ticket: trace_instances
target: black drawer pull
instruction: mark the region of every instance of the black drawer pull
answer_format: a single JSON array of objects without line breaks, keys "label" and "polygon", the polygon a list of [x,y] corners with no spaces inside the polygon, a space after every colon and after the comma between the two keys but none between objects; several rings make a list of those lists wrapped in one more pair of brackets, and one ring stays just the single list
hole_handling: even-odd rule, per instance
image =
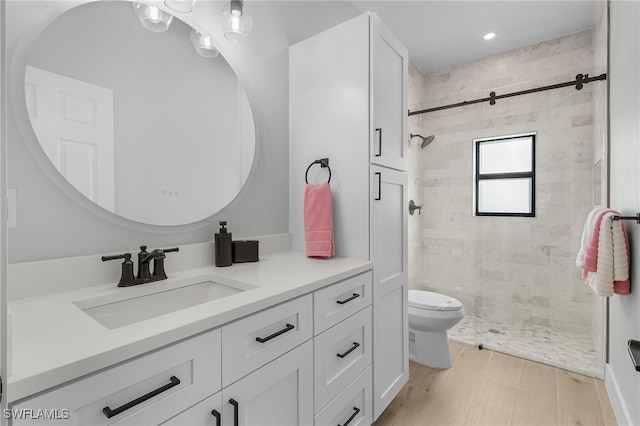
[{"label": "black drawer pull", "polygon": [[341,354],[337,354],[337,355],[339,358],[343,358],[350,354],[351,352],[360,346],[360,344],[356,342],[353,342],[353,346],[345,352]]},{"label": "black drawer pull", "polygon": [[354,412],[349,418],[343,425],[337,425],[340,426],[346,426],[357,416],[360,411],[361,410],[356,407],[353,407],[354,411]]},{"label": "black drawer pull", "polygon": [[238,426],[239,424],[239,403],[234,399],[229,399],[229,403],[234,406],[234,423],[233,421],[234,426]]},{"label": "black drawer pull", "polygon": [[377,197],[374,198],[374,200],[381,200],[381,183],[382,185],[381,178],[381,172],[376,172],[373,174],[377,175],[378,181],[378,193]]},{"label": "black drawer pull", "polygon": [[221,426],[221,414],[215,409],[211,411],[211,413],[214,417],[216,420],[216,426]]},{"label": "black drawer pull", "polygon": [[103,412],[108,419],[119,414],[149,399],[154,397],[167,390],[180,384],[180,379],[172,375],[169,383],[142,396],[119,407],[113,410],[108,407],[109,406],[103,408]]},{"label": "black drawer pull", "polygon": [[376,128],[375,131],[378,132],[378,153],[373,156],[379,157],[382,156],[382,128]]},{"label": "black drawer pull", "polygon": [[359,297],[360,295],[356,293],[352,293],[354,294],[350,297],[344,300],[338,300],[337,303],[340,304],[345,304]]},{"label": "black drawer pull", "polygon": [[256,341],[261,342],[259,343],[264,343],[287,332],[295,328],[295,326],[287,323],[285,328],[275,333],[264,338],[258,337],[256,337]]}]

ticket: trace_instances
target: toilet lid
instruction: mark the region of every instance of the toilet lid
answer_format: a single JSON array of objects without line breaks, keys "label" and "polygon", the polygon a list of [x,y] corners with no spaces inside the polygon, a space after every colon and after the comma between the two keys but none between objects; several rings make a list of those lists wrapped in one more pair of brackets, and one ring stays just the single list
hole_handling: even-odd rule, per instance
[{"label": "toilet lid", "polygon": [[456,299],[448,296],[433,292],[418,290],[409,290],[408,294],[409,306],[417,308],[430,310],[451,311],[462,309],[462,303]]}]

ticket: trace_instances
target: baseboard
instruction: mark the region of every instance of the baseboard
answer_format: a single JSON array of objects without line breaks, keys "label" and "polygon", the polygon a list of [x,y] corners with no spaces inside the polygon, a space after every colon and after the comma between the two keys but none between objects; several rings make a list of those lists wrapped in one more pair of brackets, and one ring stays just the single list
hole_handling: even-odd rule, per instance
[{"label": "baseboard", "polygon": [[611,403],[618,425],[632,425],[631,417],[622,397],[621,392],[614,374],[608,362],[605,366],[605,385],[609,399]]}]

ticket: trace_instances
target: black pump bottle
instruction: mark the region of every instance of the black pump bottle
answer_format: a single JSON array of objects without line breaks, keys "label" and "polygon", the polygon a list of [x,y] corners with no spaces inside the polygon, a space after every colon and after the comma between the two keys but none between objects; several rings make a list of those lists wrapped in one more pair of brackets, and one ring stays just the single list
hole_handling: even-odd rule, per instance
[{"label": "black pump bottle", "polygon": [[220,267],[232,266],[232,234],[227,232],[226,225],[227,225],[226,221],[220,221],[220,229],[219,233],[216,233],[214,242],[215,244],[215,266]]}]

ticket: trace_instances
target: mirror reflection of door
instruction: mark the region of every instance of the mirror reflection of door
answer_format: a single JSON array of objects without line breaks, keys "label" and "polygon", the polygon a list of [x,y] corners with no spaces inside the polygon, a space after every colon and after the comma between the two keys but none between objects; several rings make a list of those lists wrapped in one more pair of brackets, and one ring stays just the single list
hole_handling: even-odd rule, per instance
[{"label": "mirror reflection of door", "polygon": [[27,107],[33,128],[47,156],[61,174],[79,191],[85,196],[102,207],[113,212],[115,199],[113,97],[112,90],[33,67],[27,66],[25,77],[25,91]]}]

